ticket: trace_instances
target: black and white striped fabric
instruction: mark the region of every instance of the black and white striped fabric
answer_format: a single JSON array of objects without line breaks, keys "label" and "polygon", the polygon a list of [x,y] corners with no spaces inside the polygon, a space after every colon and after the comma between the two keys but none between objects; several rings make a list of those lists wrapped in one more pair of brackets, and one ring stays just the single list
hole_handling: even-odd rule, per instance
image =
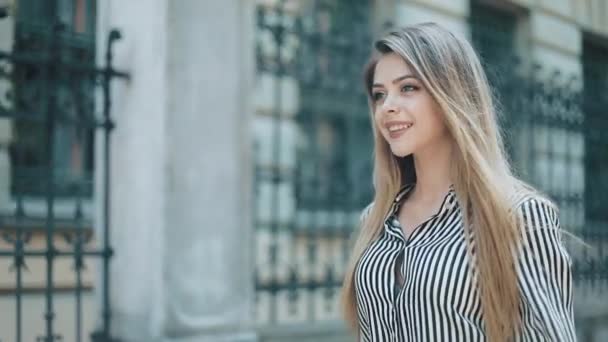
[{"label": "black and white striped fabric", "polygon": [[[366,249],[358,263],[355,273],[355,284],[361,341],[486,341],[480,297],[471,261],[467,251],[465,232],[459,205],[453,186],[446,195],[438,212],[415,229],[409,237],[405,239],[396,217],[400,205],[413,185],[408,185],[400,191],[385,221],[382,235]],[[518,207],[526,226],[518,256],[518,281],[520,289],[522,326],[517,341],[575,341],[572,302],[572,281],[570,257],[562,245],[559,222],[556,211],[542,199],[530,197],[524,200]]]}]

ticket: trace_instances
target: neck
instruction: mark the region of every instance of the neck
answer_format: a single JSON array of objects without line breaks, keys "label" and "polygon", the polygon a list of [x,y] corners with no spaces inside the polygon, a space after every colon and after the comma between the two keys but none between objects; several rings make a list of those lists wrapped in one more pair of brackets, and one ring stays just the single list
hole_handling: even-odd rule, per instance
[{"label": "neck", "polygon": [[416,175],[416,186],[412,195],[422,202],[432,202],[437,198],[442,196],[448,191],[449,187],[453,182],[451,178],[452,160],[452,144],[447,139],[440,144],[435,145],[431,148],[419,152],[414,155],[414,160]]}]

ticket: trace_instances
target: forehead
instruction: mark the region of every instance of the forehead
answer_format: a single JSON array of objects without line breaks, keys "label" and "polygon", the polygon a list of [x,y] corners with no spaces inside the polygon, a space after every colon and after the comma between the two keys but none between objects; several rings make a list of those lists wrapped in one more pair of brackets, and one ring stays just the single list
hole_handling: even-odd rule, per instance
[{"label": "forehead", "polygon": [[401,56],[395,53],[391,52],[384,55],[380,57],[375,67],[374,74],[374,83],[383,83],[381,84],[390,83],[394,79],[401,76],[408,75],[414,75],[413,71]]}]

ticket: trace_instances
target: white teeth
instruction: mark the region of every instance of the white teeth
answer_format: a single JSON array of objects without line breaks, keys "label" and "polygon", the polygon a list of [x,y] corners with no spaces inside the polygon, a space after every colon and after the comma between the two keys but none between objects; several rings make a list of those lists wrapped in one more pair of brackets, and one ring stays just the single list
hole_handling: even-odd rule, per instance
[{"label": "white teeth", "polygon": [[389,131],[392,132],[407,128],[411,127],[413,125],[411,124],[401,124],[399,125],[393,125],[388,128]]}]

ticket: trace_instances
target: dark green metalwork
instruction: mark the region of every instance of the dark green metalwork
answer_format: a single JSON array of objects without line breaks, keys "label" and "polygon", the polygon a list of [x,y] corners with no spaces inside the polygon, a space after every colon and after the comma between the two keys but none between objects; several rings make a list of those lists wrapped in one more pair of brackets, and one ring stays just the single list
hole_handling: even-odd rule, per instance
[{"label": "dark green metalwork", "polygon": [[[608,165],[608,138],[603,133],[608,127],[607,113],[608,101],[605,95],[608,91],[608,45],[603,49],[585,44],[582,58],[583,78],[564,75],[559,70],[549,70],[537,64],[526,65],[525,59],[517,56],[515,46],[518,20],[525,20],[516,15],[479,5],[473,5],[471,11],[471,31],[474,45],[480,54],[500,108],[501,120],[506,144],[516,171],[522,178],[550,196],[559,206],[562,226],[589,244],[591,248],[581,248],[576,243],[572,243],[573,269],[576,281],[605,284],[608,278],[608,177],[603,171]],[[504,51],[506,45],[512,52]]]},{"label": "dark green metalwork", "polygon": [[[81,27],[82,32],[75,31],[74,23],[61,19],[70,8],[63,8],[72,1],[46,2],[23,0],[19,3],[16,19],[13,53],[20,55],[26,62],[29,58],[33,63],[23,63],[14,70],[12,77],[13,81],[14,111],[22,113],[21,117],[15,120],[15,130],[19,144],[11,145],[12,169],[13,178],[21,180],[12,184],[12,193],[42,196],[46,193],[45,186],[44,166],[48,161],[50,151],[54,153],[54,177],[59,179],[55,191],[59,197],[65,192],[69,193],[80,187],[90,195],[92,188],[92,183],[77,184],[76,179],[83,178],[71,171],[69,163],[74,161],[84,164],[78,172],[87,173],[83,179],[92,178],[92,153],[93,129],[81,124],[92,119],[94,77],[86,76],[86,70],[94,67],[95,51],[95,35],[91,28]],[[47,128],[43,118],[48,106],[53,106],[52,101],[66,109],[59,114],[61,119],[53,130],[53,146],[41,145],[35,137],[45,135]],[[36,57],[47,54],[48,58],[60,60],[64,63],[72,65],[71,69],[57,73],[52,69],[47,70],[35,62]],[[71,156],[69,142],[76,142],[81,149],[80,156]],[[53,32],[53,12],[62,26],[61,31]],[[46,76],[52,77],[54,87],[50,89],[41,79],[50,79]],[[62,49],[55,49],[52,45],[60,42]],[[94,16],[94,12],[90,11],[86,17]],[[71,125],[72,121],[78,121],[79,125]],[[92,17],[87,22],[95,21]]]},{"label": "dark green metalwork", "polygon": [[[55,285],[55,264],[58,259],[72,258],[75,278],[74,292],[75,300],[75,335],[78,342],[83,339],[82,319],[83,271],[86,267],[86,259],[99,261],[103,268],[101,274],[101,325],[98,331],[90,333],[94,341],[113,341],[110,335],[109,264],[113,253],[110,245],[109,204],[110,137],[114,124],[110,116],[110,85],[115,78],[128,78],[127,74],[112,67],[112,51],[114,43],[121,35],[113,30],[107,40],[105,66],[95,67],[95,45],[94,24],[89,23],[84,32],[76,32],[76,26],[61,20],[56,1],[33,2],[45,8],[27,7],[28,1],[20,1],[22,11],[40,11],[38,16],[29,17],[22,13],[16,15],[14,47],[12,51],[0,51],[0,83],[9,86],[9,92],[0,96],[0,117],[10,120],[15,135],[10,145],[11,177],[11,197],[15,207],[14,212],[0,212],[0,236],[11,248],[0,250],[0,258],[10,258],[15,276],[14,292],[16,321],[15,342],[23,342],[23,299],[31,289],[24,287],[23,272],[28,270],[26,260],[41,259],[46,267],[46,278],[43,290],[45,301],[44,317],[46,328],[36,340],[41,341],[62,341],[64,337],[56,330]],[[102,154],[103,169],[94,170],[103,174],[101,204],[103,211],[103,226],[97,231],[101,234],[101,247],[92,246],[93,235],[91,218],[84,214],[84,201],[91,201],[93,178],[93,136],[99,133],[103,138]],[[59,161],[63,146],[57,141],[62,137],[61,132],[74,132],[77,139],[87,140],[86,151],[77,151],[76,155],[89,160],[77,165],[74,174],[66,175]],[[57,201],[71,204],[74,215],[66,217],[57,213]],[[98,85],[102,88],[101,115],[95,115],[94,96]],[[33,236],[43,234],[46,244],[44,248],[36,248],[30,245]],[[30,210],[34,202],[44,203],[46,209],[40,213]],[[89,15],[94,12],[94,2],[86,1]],[[62,238],[70,248],[60,248],[56,243]],[[23,18],[36,18],[36,23]]]},{"label": "dark green metalwork", "polygon": [[608,168],[608,136],[604,133],[608,131],[608,81],[608,41],[604,40],[602,44],[595,44],[592,39],[585,39],[583,46],[583,93],[581,97],[584,119],[583,129],[585,137],[585,192],[584,196],[585,210],[585,226],[583,230],[586,239],[596,248],[582,259],[580,270],[586,279],[608,281],[608,176],[606,172]]},{"label": "dark green metalwork", "polygon": [[[288,310],[293,315],[297,310],[296,302],[308,296],[305,318],[312,321],[334,301],[342,276],[336,271],[347,259],[349,247],[348,236],[352,230],[353,218],[371,198],[371,162],[372,148],[370,120],[362,84],[362,66],[371,53],[370,17],[371,1],[325,1],[315,0],[296,3],[281,2],[273,7],[259,5],[257,15],[257,69],[259,74],[273,77],[272,112],[259,115],[272,121],[272,160],[269,165],[256,162],[254,191],[259,198],[266,183],[272,189],[267,203],[255,202],[259,204],[258,213],[265,204],[270,208],[270,218],[256,219],[257,234],[269,234],[269,246],[258,246],[268,252],[268,265],[261,265],[256,274],[257,297],[269,297],[269,319],[272,323],[278,319],[280,293],[286,294]],[[320,245],[323,241],[334,243],[340,256],[337,264],[328,263],[317,255],[324,252]],[[293,106],[282,85],[289,80],[296,85],[299,104],[294,115],[286,112]],[[294,145],[282,131],[292,125],[296,125],[298,140]],[[317,270],[306,275],[298,264],[298,258],[303,258]],[[317,295],[324,298],[325,306],[319,308],[311,297]],[[292,196],[286,201],[282,191],[286,186],[292,190]],[[280,213],[291,210],[295,212],[287,219]],[[262,268],[270,271],[266,279],[261,279]],[[295,155],[295,164],[289,166],[289,158]],[[291,148],[289,157],[283,152],[283,148]],[[303,249],[298,257],[297,248]]]}]

